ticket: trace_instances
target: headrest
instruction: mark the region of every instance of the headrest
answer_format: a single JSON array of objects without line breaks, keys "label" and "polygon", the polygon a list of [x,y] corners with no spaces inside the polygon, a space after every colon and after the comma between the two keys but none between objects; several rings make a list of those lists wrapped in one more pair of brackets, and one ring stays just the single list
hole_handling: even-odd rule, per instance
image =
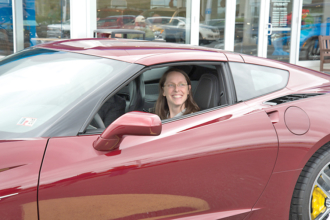
[{"label": "headrest", "polygon": [[133,111],[143,111],[144,102],[145,94],[145,86],[143,80],[143,74],[140,75],[140,76],[133,80],[129,83],[128,87],[130,102],[128,106],[126,108],[126,112]]},{"label": "headrest", "polygon": [[215,107],[219,105],[220,95],[219,82],[218,77],[213,74],[211,74],[207,73],[202,75],[199,81],[196,89],[193,95],[193,97],[195,101],[201,110],[204,110],[210,108]]}]

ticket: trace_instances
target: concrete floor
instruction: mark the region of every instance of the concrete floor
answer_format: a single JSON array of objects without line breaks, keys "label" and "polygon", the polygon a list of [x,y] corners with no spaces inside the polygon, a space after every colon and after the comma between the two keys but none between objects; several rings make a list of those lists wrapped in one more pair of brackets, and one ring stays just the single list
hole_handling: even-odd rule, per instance
[{"label": "concrete floor", "polygon": [[[318,65],[317,67],[315,66],[313,67],[309,67],[307,68],[315,70],[320,71],[320,67]],[[330,64],[326,64],[326,66],[325,64],[323,68],[326,69],[330,70]],[[330,71],[324,71],[322,72],[330,74]]]}]

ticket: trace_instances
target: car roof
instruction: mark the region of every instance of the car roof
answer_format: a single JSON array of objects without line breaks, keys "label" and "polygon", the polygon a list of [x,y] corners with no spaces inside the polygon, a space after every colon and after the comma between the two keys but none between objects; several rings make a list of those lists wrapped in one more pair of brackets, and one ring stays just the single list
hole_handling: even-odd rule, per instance
[{"label": "car roof", "polygon": [[[74,39],[54,42],[46,44],[41,44],[34,47],[61,51],[65,51],[89,55],[113,59],[121,61],[149,66],[160,64],[183,64],[180,62],[188,62],[193,65],[197,62],[214,62],[218,63],[227,61],[245,63],[255,65],[260,65],[289,71],[290,75],[290,79],[287,87],[295,91],[308,88],[314,86],[314,90],[319,86],[319,82],[324,83],[322,87],[329,87],[329,75],[302,67],[280,61],[231,52],[218,49],[181,44],[143,41],[118,38],[111,39],[107,38],[91,38],[87,39]],[[316,78],[310,75],[318,76]]]},{"label": "car roof", "polygon": [[147,66],[158,64],[179,62],[196,61],[212,61],[216,62],[223,61],[242,62],[251,64],[267,66],[287,70],[291,68],[301,68],[289,63],[243,54],[236,53],[231,51],[227,51],[219,49],[184,44],[168,43],[152,41],[147,41],[131,39],[115,38],[87,38],[85,39],[75,39],[51,42],[53,43],[40,44],[35,47],[61,51],[65,51],[89,55],[113,59],[126,62],[141,64]]},{"label": "car roof", "polygon": [[180,44],[157,42],[152,42],[137,40],[119,39],[121,38],[110,39],[104,38],[98,39],[93,38],[89,39],[79,39],[59,41],[46,44],[37,45],[36,47],[41,48],[72,52],[96,56],[114,59],[127,62],[140,64],[148,66],[167,62],[194,61],[227,61],[227,57],[222,50],[210,48],[195,46],[184,44]]}]

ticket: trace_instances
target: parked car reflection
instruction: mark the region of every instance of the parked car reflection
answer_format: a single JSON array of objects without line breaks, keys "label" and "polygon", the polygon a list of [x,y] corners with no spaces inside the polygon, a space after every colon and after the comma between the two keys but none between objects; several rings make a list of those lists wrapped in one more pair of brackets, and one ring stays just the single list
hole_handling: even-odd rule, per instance
[{"label": "parked car reflection", "polygon": [[50,38],[70,38],[70,20],[68,20],[64,22],[59,24],[51,24],[47,26],[47,37]]},{"label": "parked car reflection", "polygon": [[[164,17],[158,16],[160,17],[151,17],[147,18],[148,23],[150,26],[151,30],[153,30],[158,38],[162,38],[169,42],[185,42],[186,22],[186,18],[182,17]],[[207,42],[216,40],[220,38],[220,33],[218,29],[208,25],[200,24],[199,29],[199,37],[200,41]]]},{"label": "parked car reflection", "polygon": [[136,16],[134,15],[121,15],[117,16],[109,16],[105,18],[99,19],[97,22],[97,28],[100,29],[116,29],[123,28],[124,25],[135,22],[134,21]]}]

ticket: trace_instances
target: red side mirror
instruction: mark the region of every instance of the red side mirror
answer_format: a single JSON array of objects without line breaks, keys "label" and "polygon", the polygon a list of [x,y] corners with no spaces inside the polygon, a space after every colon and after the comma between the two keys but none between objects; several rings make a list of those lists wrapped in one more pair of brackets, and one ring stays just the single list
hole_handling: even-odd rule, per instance
[{"label": "red side mirror", "polygon": [[98,139],[93,143],[93,147],[97,150],[102,151],[108,151],[113,150],[118,148],[122,140],[124,135],[128,135],[151,136],[156,136],[160,134],[162,129],[161,119],[155,114],[140,112],[130,112],[125,114],[120,117],[107,127]]}]

